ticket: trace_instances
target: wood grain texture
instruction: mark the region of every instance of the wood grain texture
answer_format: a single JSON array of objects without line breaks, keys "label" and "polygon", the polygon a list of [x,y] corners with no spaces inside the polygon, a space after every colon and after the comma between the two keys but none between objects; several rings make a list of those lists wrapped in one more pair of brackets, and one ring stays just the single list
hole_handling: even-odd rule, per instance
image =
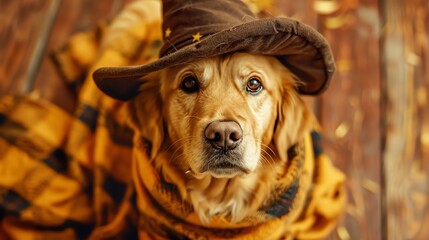
[{"label": "wood grain texture", "polygon": [[[34,78],[35,82],[33,87],[34,93],[55,103],[68,111],[73,111],[75,97],[56,70],[50,55],[53,51],[62,47],[70,37],[74,33],[95,28],[102,21],[108,21],[116,15],[121,8],[132,0],[108,0],[98,1],[80,0],[76,1],[62,0],[22,0],[18,1],[6,0],[0,0],[0,95],[11,94],[19,94],[29,77]],[[60,2],[57,14],[53,24],[52,31],[48,32],[48,37],[41,42],[43,50],[40,57],[36,55],[38,47],[38,42],[41,38],[44,30],[49,23],[49,12],[55,2]],[[36,57],[36,61],[30,61]],[[30,70],[31,76],[27,76]],[[32,69],[36,70],[31,73]]]},{"label": "wood grain texture", "polygon": [[429,185],[428,181],[429,141],[429,121],[428,104],[429,74],[428,9],[428,2],[424,0],[399,1],[384,1],[384,11],[385,31],[382,39],[383,55],[383,77],[384,81],[383,96],[383,111],[385,115],[382,119],[384,127],[383,150],[383,162],[384,184],[383,188],[385,236],[389,239],[428,239],[429,233],[427,228],[428,208],[428,201]]},{"label": "wood grain texture", "polygon": [[344,221],[337,230],[338,239],[381,239],[381,224],[380,187],[381,179],[380,172],[381,161],[380,138],[381,134],[380,127],[380,51],[379,47],[380,25],[377,1],[362,1],[346,0],[340,1],[315,1],[320,18],[319,31],[326,37],[332,48],[337,64],[337,71],[328,90],[320,98],[320,118],[325,138],[325,148],[328,154],[337,166],[341,168],[347,175],[347,186],[349,194],[347,211]]},{"label": "wood grain texture", "polygon": [[[31,60],[35,57],[35,50],[44,28],[48,23],[46,22],[49,14],[49,10],[54,0],[24,0],[18,1],[0,0],[0,80],[0,95],[11,93],[21,92],[20,91],[26,79],[30,66]],[[42,45],[47,43],[41,43]]]}]

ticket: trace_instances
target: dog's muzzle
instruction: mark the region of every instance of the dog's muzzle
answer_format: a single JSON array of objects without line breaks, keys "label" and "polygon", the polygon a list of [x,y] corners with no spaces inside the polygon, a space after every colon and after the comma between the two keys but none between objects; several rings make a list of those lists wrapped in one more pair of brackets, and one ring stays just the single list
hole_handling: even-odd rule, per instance
[{"label": "dog's muzzle", "polygon": [[246,168],[242,166],[242,153],[239,146],[243,140],[243,131],[240,125],[236,121],[230,120],[218,120],[209,123],[204,131],[204,136],[206,144],[204,152],[205,151],[206,158],[201,170],[202,172],[209,171],[220,174],[230,174],[234,172],[247,172]]}]

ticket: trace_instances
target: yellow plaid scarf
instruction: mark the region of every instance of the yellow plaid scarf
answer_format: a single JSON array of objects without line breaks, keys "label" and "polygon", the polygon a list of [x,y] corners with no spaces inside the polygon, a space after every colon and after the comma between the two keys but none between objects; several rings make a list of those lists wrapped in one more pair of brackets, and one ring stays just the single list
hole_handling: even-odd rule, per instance
[{"label": "yellow plaid scarf", "polygon": [[[344,193],[342,187],[330,184],[340,184],[344,179],[343,175],[331,166],[328,159],[321,155],[320,149],[313,149],[313,141],[321,137],[315,132],[307,136],[302,144],[294,146],[288,153],[293,156],[289,161],[286,171],[279,181],[279,185],[268,201],[267,205],[263,206],[257,211],[240,222],[232,225],[227,217],[213,217],[209,228],[205,227],[193,210],[192,205],[181,198],[179,189],[185,187],[184,173],[178,173],[173,169],[157,169],[147,155],[147,146],[137,133],[134,141],[138,143],[134,150],[133,173],[138,199],[138,206],[140,214],[140,236],[145,236],[149,239],[254,239],[276,239],[285,238],[290,239],[299,238],[306,239],[311,236],[318,239],[328,232],[333,226],[333,220],[338,217],[344,203]],[[320,216],[318,211],[326,211],[330,213],[325,216]],[[170,158],[161,154],[160,158]],[[313,187],[316,192],[308,190]],[[321,209],[317,205],[322,202]],[[314,150],[317,154],[315,159]]]},{"label": "yellow plaid scarf", "polygon": [[101,26],[98,30],[74,35],[64,49],[56,53],[57,65],[78,95],[78,106],[74,115],[70,115],[52,104],[32,95],[19,97],[7,96],[0,99],[0,239],[148,239],[174,239],[178,237],[193,239],[236,237],[246,239],[288,238],[307,239],[322,239],[332,230],[345,205],[344,174],[331,165],[329,159],[321,152],[319,135],[315,132],[306,137],[287,172],[294,173],[286,176],[284,187],[278,189],[269,205],[261,207],[257,213],[229,230],[227,226],[228,219],[213,219],[214,228],[202,227],[189,204],[180,200],[177,190],[181,184],[176,178],[172,169],[164,169],[163,174],[152,166],[146,155],[146,143],[128,127],[125,111],[125,104],[106,97],[96,88],[90,76],[91,69],[107,65],[116,66],[147,62],[156,58],[161,43],[160,22],[137,18],[133,24],[118,24],[113,37],[110,28]]}]

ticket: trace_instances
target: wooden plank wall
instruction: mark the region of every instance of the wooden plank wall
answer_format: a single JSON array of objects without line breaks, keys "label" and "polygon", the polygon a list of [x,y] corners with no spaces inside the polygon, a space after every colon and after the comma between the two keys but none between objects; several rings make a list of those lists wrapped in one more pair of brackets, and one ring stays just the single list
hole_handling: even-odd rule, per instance
[{"label": "wooden plank wall", "polygon": [[[32,78],[34,79],[33,87],[39,96],[49,99],[68,111],[72,111],[74,107],[73,95],[56,71],[50,54],[64,45],[69,37],[74,33],[95,28],[102,21],[107,21],[117,14],[125,4],[132,0],[104,0],[100,1],[80,0],[0,0],[0,95],[22,92],[25,88],[25,82]],[[51,24],[47,37],[43,36],[44,30]],[[37,45],[41,45],[41,56],[38,56]],[[56,19],[49,19],[49,15],[55,15]],[[29,75],[34,68],[38,68],[35,73]]]},{"label": "wooden plank wall", "polygon": [[429,86],[429,44],[428,40],[429,28],[429,3],[425,0],[398,0],[396,1],[385,1],[383,6],[384,32],[381,43],[383,62],[382,71],[383,81],[382,97],[384,118],[380,118],[383,126],[383,154],[382,158],[384,178],[383,190],[384,216],[383,226],[386,230],[385,235],[388,239],[429,239],[429,231],[427,225],[429,221],[428,204],[429,184],[428,180],[429,166],[429,98],[428,94]]},{"label": "wooden plank wall", "polygon": [[379,239],[381,235],[381,197],[380,193],[381,177],[380,85],[380,55],[379,42],[381,31],[378,2],[374,0],[365,2],[351,1],[281,1],[283,11],[289,16],[297,18],[316,28],[325,36],[332,47],[337,64],[337,72],[327,92],[309,102],[312,106],[323,128],[325,150],[337,166],[341,168],[348,176],[347,186],[349,195],[349,201],[346,214],[334,233],[330,237],[330,239]]},{"label": "wooden plank wall", "polygon": [[[28,74],[31,60],[37,58],[34,55],[37,43],[41,41],[43,29],[48,25],[46,17],[53,2],[53,1],[46,1],[30,0],[25,2],[25,4],[18,4],[14,1],[0,0],[0,42],[1,46],[0,51],[0,94],[12,93],[20,91]],[[45,45],[44,42],[38,45]]]},{"label": "wooden plank wall", "polygon": [[321,15],[319,29],[331,44],[337,63],[338,71],[329,89],[320,99],[320,120],[325,132],[329,154],[335,163],[345,171],[348,177],[347,186],[349,190],[349,204],[344,222],[344,228],[339,228],[337,232],[342,239],[351,237],[351,239],[378,239],[381,235],[381,222],[380,191],[381,175],[380,120],[380,67],[379,50],[380,24],[378,11],[379,7],[377,1],[373,0],[366,1],[338,1],[338,10]]},{"label": "wooden plank wall", "polygon": [[[429,231],[423,224],[429,222],[428,200],[429,140],[429,93],[429,45],[428,41],[429,21],[429,4],[427,0],[308,0],[302,1],[278,0],[269,11],[272,15],[287,15],[301,20],[319,30],[331,44],[337,63],[338,70],[327,92],[317,98],[305,97],[306,101],[314,110],[324,129],[325,149],[336,165],[346,172],[349,201],[346,214],[336,230],[328,239],[429,239]],[[111,19],[129,0],[105,0],[99,1],[79,0],[0,0],[0,95],[22,92],[25,80],[35,79],[34,89],[41,96],[49,99],[70,112],[74,107],[73,95],[67,88],[56,71],[49,55],[52,51],[61,47],[73,33],[93,28],[101,21]],[[57,17],[52,21],[51,16]]]}]

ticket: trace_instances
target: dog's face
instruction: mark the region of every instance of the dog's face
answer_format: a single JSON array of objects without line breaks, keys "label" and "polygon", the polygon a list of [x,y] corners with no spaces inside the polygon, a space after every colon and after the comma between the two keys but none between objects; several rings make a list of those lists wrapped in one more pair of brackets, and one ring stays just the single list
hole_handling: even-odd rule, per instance
[{"label": "dog's face", "polygon": [[279,155],[280,159],[287,159],[286,153],[288,146],[295,143],[305,127],[306,112],[295,88],[297,84],[292,75],[275,57],[240,53],[228,55],[204,59],[199,59],[189,63],[166,69],[150,77],[142,87],[142,93],[131,102],[130,112],[134,126],[152,143],[152,158],[159,151],[164,143],[169,142],[164,147],[173,152],[172,163],[185,171],[192,172],[197,179],[208,175],[218,178],[231,178],[238,175],[252,174],[260,166],[272,164],[274,154]]},{"label": "dog's face", "polygon": [[161,95],[164,106],[164,114],[169,137],[174,145],[180,148],[181,156],[195,176],[201,176],[208,174],[218,178],[229,178],[237,175],[253,173],[262,160],[261,153],[270,143],[276,118],[276,108],[282,86],[282,79],[278,77],[280,63],[273,57],[245,54],[235,54],[226,56],[198,60],[191,63],[168,69],[162,73]]},{"label": "dog's face", "polygon": [[274,57],[241,53],[237,53],[223,56],[196,60],[191,63],[170,68],[146,77],[145,82],[141,88],[141,93],[128,103],[131,123],[140,136],[151,142],[150,157],[160,169],[169,169],[179,173],[178,178],[187,179],[186,186],[182,186],[182,197],[189,196],[196,212],[202,221],[208,222],[211,216],[218,214],[231,216],[232,221],[238,221],[257,208],[271,192],[272,187],[285,168],[288,158],[287,149],[299,141],[309,129],[312,117],[296,91],[296,81],[290,71]]}]

